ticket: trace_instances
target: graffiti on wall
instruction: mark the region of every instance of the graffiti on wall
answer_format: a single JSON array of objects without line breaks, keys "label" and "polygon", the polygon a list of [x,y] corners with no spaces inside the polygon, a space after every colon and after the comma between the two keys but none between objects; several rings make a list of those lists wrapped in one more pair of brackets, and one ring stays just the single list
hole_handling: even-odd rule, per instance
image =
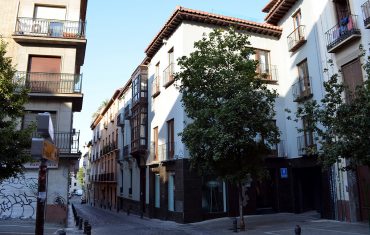
[{"label": "graffiti on wall", "polygon": [[25,176],[20,176],[7,179],[2,182],[0,186],[0,219],[17,218],[24,219],[31,218],[35,218],[36,213],[37,191],[38,186],[37,182],[37,178],[29,177],[25,178]]}]

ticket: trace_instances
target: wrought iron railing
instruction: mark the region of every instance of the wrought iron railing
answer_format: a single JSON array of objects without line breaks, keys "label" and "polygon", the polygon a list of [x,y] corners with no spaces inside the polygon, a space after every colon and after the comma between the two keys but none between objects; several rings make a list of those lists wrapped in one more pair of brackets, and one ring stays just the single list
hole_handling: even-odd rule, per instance
[{"label": "wrought iron railing", "polygon": [[357,15],[348,15],[347,17],[343,17],[339,22],[338,24],[337,24],[326,32],[326,40],[327,50],[329,51],[336,47],[353,35],[360,35],[361,33],[359,27],[358,29],[357,20]]},{"label": "wrought iron railing", "polygon": [[153,81],[152,84],[152,95],[153,97],[157,96],[160,92],[160,77],[158,76],[156,76]]},{"label": "wrought iron railing", "polygon": [[312,97],[311,78],[309,77],[302,77],[297,79],[299,80],[292,86],[293,96],[293,100],[296,102],[298,102],[305,99],[310,97],[311,95]]},{"label": "wrought iron railing", "polygon": [[167,67],[163,72],[163,85],[164,87],[168,87],[170,85],[174,82],[174,63],[170,63]]},{"label": "wrought iron railing", "polygon": [[122,113],[119,113],[117,116],[117,126],[119,126],[123,127],[125,124],[125,120]]},{"label": "wrought iron railing", "polygon": [[55,132],[54,135],[54,141],[59,150],[59,153],[64,154],[68,154],[79,153],[79,140],[80,132]]},{"label": "wrought iron railing", "polygon": [[183,157],[183,153],[180,153],[179,149],[180,143],[174,142],[168,142],[164,144],[159,144],[157,147],[153,142],[151,143],[150,152],[151,160],[154,161],[164,161],[168,160],[181,158]]},{"label": "wrought iron railing", "polygon": [[301,25],[297,27],[287,38],[288,43],[288,47],[289,51],[295,51],[301,43],[305,41],[306,40],[305,35],[305,26],[303,25]]},{"label": "wrought iron railing", "polygon": [[131,114],[130,105],[127,105],[124,109],[124,117],[127,121],[128,120],[131,118]]},{"label": "wrought iron railing", "polygon": [[123,148],[123,152],[122,155],[123,153],[123,158],[128,158],[130,155],[130,145],[125,145]]},{"label": "wrought iron railing", "polygon": [[54,19],[42,19],[34,18],[18,17],[17,20],[14,34],[17,35],[33,36],[46,37],[58,38],[79,39],[85,39],[85,29],[86,23],[82,21],[52,20]]},{"label": "wrought iron railing", "polygon": [[297,138],[297,143],[298,151],[298,155],[302,156],[303,155],[311,155],[315,154],[316,150],[316,145],[315,134],[312,132],[307,132],[303,134],[305,135],[299,136]]},{"label": "wrought iron railing", "polygon": [[65,93],[69,94],[74,93],[81,93],[82,81],[82,75],[78,74],[58,73],[52,73],[30,72],[22,72],[18,71],[20,72],[16,72],[14,79],[13,77],[13,82],[18,84],[22,86],[26,86],[30,91],[32,93]]},{"label": "wrought iron railing", "polygon": [[259,78],[266,81],[272,81],[277,82],[278,80],[278,70],[276,65],[267,64],[263,63],[259,63],[257,66],[256,71],[258,78]]},{"label": "wrought iron railing", "polygon": [[364,24],[368,29],[370,26],[370,0],[367,1],[361,6],[363,14],[364,20]]},{"label": "wrought iron railing", "polygon": [[285,157],[286,153],[285,141],[283,140],[279,140],[281,141],[277,144],[273,145],[271,145],[271,155],[275,156],[276,157]]}]

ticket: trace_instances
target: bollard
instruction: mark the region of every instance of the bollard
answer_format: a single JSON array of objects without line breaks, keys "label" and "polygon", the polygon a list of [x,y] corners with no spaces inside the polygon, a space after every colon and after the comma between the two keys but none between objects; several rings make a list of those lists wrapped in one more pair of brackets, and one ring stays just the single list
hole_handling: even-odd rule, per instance
[{"label": "bollard", "polygon": [[82,230],[83,220],[81,217],[79,221],[78,228],[80,230]]},{"label": "bollard", "polygon": [[296,225],[295,230],[295,235],[301,235],[301,227],[298,225]]},{"label": "bollard", "polygon": [[84,232],[88,235],[91,235],[91,226],[89,223],[86,228],[86,232]]},{"label": "bollard", "polygon": [[237,218],[234,218],[233,221],[233,232],[238,232],[237,227]]},{"label": "bollard", "polygon": [[85,234],[86,232],[86,228],[88,224],[88,220],[85,220],[83,224],[83,229]]},{"label": "bollard", "polygon": [[75,224],[77,227],[79,223],[79,216],[76,216],[75,219],[76,223]]}]

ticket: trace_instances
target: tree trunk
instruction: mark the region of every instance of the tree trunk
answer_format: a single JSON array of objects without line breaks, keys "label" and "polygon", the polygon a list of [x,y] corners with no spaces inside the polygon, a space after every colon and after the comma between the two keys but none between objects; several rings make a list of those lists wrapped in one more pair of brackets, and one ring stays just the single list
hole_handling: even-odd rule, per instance
[{"label": "tree trunk", "polygon": [[240,229],[241,231],[245,231],[245,224],[243,214],[243,201],[242,188],[242,184],[240,180],[238,183],[239,205],[240,221]]}]

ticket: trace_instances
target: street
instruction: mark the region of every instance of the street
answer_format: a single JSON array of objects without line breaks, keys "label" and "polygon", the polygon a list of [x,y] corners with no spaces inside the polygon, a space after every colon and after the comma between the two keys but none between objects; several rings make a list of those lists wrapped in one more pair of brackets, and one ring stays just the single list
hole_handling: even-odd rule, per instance
[{"label": "street", "polygon": [[[220,234],[235,234],[232,230],[232,218],[222,218],[195,223],[189,224],[181,224],[170,221],[164,221],[156,219],[150,219],[145,217],[142,219],[137,215],[132,214],[128,215],[126,213],[107,210],[90,206],[86,203],[81,205],[79,200],[72,200],[77,210],[84,219],[87,219],[92,226],[92,235],[103,235],[108,234],[112,235],[119,234],[147,235],[166,234],[193,234],[197,235]],[[237,233],[240,234],[257,235],[261,234],[282,235],[294,234],[294,229],[296,225],[300,225],[302,229],[302,234],[321,235],[362,235],[369,234],[369,226],[365,223],[348,223],[335,221],[331,220],[319,219],[319,215],[315,212],[309,212],[301,214],[284,213],[263,215],[253,215],[245,217],[247,231]]]},{"label": "street", "polygon": [[[232,218],[221,218],[189,224],[181,224],[170,221],[165,221],[156,219],[142,218],[134,214],[127,215],[126,213],[107,210],[80,203],[80,197],[75,196],[71,201],[83,219],[87,219],[92,226],[92,235],[118,235],[122,234],[133,235],[169,235],[192,234],[196,235],[235,234],[232,230]],[[294,234],[294,229],[297,224],[301,226],[303,235],[364,235],[369,234],[369,226],[365,223],[349,223],[330,220],[320,219],[318,213],[314,212],[308,212],[300,214],[284,213],[261,215],[251,215],[245,216],[246,228],[248,229],[244,232],[238,231],[238,234],[259,235],[289,235]],[[2,219],[0,222],[0,235],[29,235],[34,234],[35,220],[7,219]],[[73,219],[73,214],[69,206],[69,215],[67,228],[64,228],[67,234],[83,234],[82,230],[78,230]],[[62,229],[62,226],[57,224],[44,224],[45,235],[58,234],[58,230]]]}]

